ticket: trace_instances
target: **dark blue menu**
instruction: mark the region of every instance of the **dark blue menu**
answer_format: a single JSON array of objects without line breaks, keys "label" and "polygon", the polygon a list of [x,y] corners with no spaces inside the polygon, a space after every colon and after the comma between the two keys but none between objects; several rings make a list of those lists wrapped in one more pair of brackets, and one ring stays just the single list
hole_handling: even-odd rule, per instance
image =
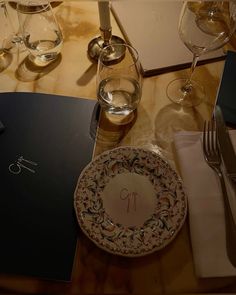
[{"label": "dark blue menu", "polygon": [[78,227],[73,207],[73,195],[80,172],[91,159],[94,147],[94,134],[96,134],[96,114],[97,106],[95,101],[61,96],[35,93],[0,93],[0,119],[5,127],[4,131],[0,134],[0,272],[38,277],[57,280],[70,281],[77,243]]},{"label": "dark blue menu", "polygon": [[225,121],[229,124],[236,125],[236,52],[230,51],[228,51],[227,54],[224,67],[223,73],[221,79],[220,85],[218,91],[217,100],[217,104],[221,107]]}]

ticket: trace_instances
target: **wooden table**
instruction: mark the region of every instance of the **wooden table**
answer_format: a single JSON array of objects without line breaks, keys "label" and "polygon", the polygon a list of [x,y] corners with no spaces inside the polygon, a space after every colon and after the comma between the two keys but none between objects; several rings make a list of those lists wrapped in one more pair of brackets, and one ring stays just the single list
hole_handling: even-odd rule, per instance
[{"label": "wooden table", "polygon": [[[3,274],[0,274],[0,293],[23,294],[64,294],[97,293],[140,293],[144,294],[187,293],[211,293],[236,292],[236,278],[206,279],[199,279],[195,277],[189,236],[188,217],[182,229],[174,241],[164,249],[147,256],[133,259],[119,257],[109,254],[98,248],[79,231],[77,254],[71,283],[56,282]],[[142,146],[153,150],[162,152],[174,168],[178,169],[173,150],[173,133],[180,130],[201,130],[205,119],[210,117],[213,107],[224,63],[221,61],[197,67],[195,76],[206,89],[207,99],[197,107],[184,109],[177,105],[171,103],[166,96],[166,87],[169,81],[186,74],[186,70],[173,72],[144,79],[142,100],[138,108],[136,122],[121,127],[111,123],[102,115],[98,133],[95,154],[114,147],[126,145]],[[11,63],[5,70],[0,73],[0,92],[17,91],[38,92],[96,99],[95,77],[96,73],[96,64],[92,64],[87,55],[87,46],[89,41],[99,34],[99,25],[97,3],[93,1],[65,2],[54,7],[55,13],[63,31],[64,39],[61,61],[55,66],[40,72],[25,63],[26,52],[17,53],[13,54]],[[113,33],[122,36],[114,18],[112,18]]]}]

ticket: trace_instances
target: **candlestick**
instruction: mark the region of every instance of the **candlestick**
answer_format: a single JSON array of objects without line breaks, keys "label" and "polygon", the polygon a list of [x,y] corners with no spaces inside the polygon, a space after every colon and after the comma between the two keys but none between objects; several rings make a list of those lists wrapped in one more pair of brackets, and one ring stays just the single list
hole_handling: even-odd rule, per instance
[{"label": "candlestick", "polygon": [[[101,51],[105,46],[112,44],[124,44],[125,42],[123,39],[117,36],[112,35],[112,29],[110,19],[110,8],[109,1],[102,1],[98,0],[98,8],[99,12],[100,28],[101,36],[99,36],[91,40],[88,45],[88,55],[90,59],[94,62],[97,62]],[[125,53],[126,52],[114,52],[113,54],[114,58],[114,62],[121,60]]]},{"label": "candlestick", "polygon": [[100,29],[103,30],[107,30],[111,29],[110,16],[110,10],[109,1],[99,1],[98,4],[99,13],[100,25]]}]

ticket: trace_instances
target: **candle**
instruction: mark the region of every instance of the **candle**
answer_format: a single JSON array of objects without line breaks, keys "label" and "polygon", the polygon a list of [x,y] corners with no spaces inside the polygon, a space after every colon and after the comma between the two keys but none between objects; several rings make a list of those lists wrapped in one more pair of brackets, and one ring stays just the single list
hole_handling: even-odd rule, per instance
[{"label": "candle", "polygon": [[100,29],[103,30],[107,30],[111,29],[110,18],[110,14],[109,1],[98,1],[99,14],[100,24]]}]

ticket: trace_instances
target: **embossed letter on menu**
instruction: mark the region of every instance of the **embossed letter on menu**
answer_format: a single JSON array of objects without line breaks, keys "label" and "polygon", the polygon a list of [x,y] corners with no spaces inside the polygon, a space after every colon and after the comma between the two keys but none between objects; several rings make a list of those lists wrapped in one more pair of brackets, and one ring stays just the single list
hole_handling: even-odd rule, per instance
[{"label": "embossed letter on menu", "polygon": [[20,156],[15,162],[10,164],[8,168],[9,172],[13,174],[20,174],[23,170],[27,171],[31,173],[35,173],[35,169],[38,164],[37,163],[30,160],[26,159],[22,156]]}]

